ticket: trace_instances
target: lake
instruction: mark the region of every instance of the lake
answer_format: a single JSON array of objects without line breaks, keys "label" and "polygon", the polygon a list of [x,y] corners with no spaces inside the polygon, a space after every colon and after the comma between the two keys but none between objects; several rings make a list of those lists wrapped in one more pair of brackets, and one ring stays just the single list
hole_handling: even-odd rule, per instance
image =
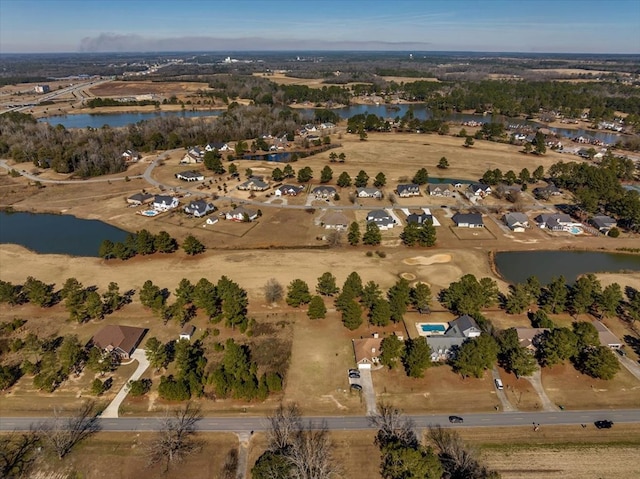
[{"label": "lake", "polygon": [[[67,128],[99,128],[105,125],[113,127],[120,127],[146,120],[166,116],[178,116],[187,118],[220,116],[225,110],[191,111],[185,110],[183,111],[159,111],[139,113],[72,114],[64,116],[54,116],[37,120],[55,125],[60,124]],[[347,119],[358,114],[374,114],[379,117],[390,118],[402,117],[412,109],[414,117],[423,120],[433,117],[431,110],[423,104],[403,104],[401,105],[353,105],[346,107],[331,109],[342,119]],[[484,122],[503,121],[510,125],[521,125],[535,127],[545,126],[533,121],[518,119],[512,119],[502,116],[494,118],[490,115],[454,113],[446,116],[446,120],[456,122],[473,121]],[[600,140],[607,144],[614,144],[621,138],[619,134],[587,130],[576,130],[561,128],[548,128],[554,132],[564,137],[571,138],[581,136]],[[315,115],[315,110],[311,108],[295,109],[302,117],[311,121]]]},{"label": "lake", "polygon": [[148,120],[161,117],[173,116],[185,118],[204,117],[209,117],[218,116],[224,112],[222,110],[196,111],[183,110],[185,111],[167,111],[116,113],[94,114],[73,114],[62,116],[54,116],[39,119],[38,121],[48,123],[54,126],[60,124],[67,128],[100,128],[106,125],[115,128],[137,123],[144,120]]},{"label": "lake", "polygon": [[617,272],[623,270],[640,271],[640,255],[584,251],[522,251],[518,252],[498,252],[495,256],[495,264],[498,271],[505,281],[513,284],[525,282],[528,276],[536,275],[542,284],[548,284],[553,277],[563,275],[569,284],[573,283],[579,275],[587,273],[610,272]]},{"label": "lake", "polygon": [[87,220],[65,215],[0,211],[0,243],[9,243],[21,245],[35,252],[43,254],[64,254],[74,256],[80,256],[97,257],[99,248],[103,240],[108,239],[114,242],[122,242],[129,233],[125,231],[97,220]]}]

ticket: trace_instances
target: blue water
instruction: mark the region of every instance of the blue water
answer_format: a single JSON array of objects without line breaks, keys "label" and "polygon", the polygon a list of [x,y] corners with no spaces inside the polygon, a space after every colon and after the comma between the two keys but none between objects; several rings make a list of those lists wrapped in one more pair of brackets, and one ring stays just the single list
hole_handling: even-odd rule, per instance
[{"label": "blue water", "polygon": [[586,273],[613,272],[624,270],[640,271],[640,255],[613,253],[581,251],[522,251],[518,252],[498,252],[495,256],[495,264],[498,271],[505,280],[513,284],[525,282],[529,276],[536,276],[543,285],[549,283],[554,277],[563,275],[569,284],[574,283],[578,276]]},{"label": "blue water", "polygon": [[67,128],[100,128],[106,125],[113,127],[120,127],[137,123],[144,120],[148,120],[161,117],[174,116],[186,118],[219,116],[223,111],[219,110],[203,111],[173,111],[143,112],[92,114],[80,114],[61,116],[54,116],[37,120],[54,125],[60,124]]},{"label": "blue water", "polygon": [[247,154],[243,156],[243,159],[252,160],[264,161],[279,162],[289,162],[291,158],[291,153],[278,152],[280,153],[272,153],[268,154],[258,155]]},{"label": "blue water", "polygon": [[77,256],[97,257],[99,248],[103,240],[108,239],[114,242],[120,242],[124,240],[128,233],[125,231],[97,220],[87,220],[68,215],[44,214],[37,214],[22,212],[11,213],[0,211],[0,243],[7,243],[18,244],[38,253],[47,254],[63,254]]},{"label": "blue water", "polygon": [[436,324],[421,324],[420,327],[423,332],[441,332],[445,333],[446,329],[444,325]]}]

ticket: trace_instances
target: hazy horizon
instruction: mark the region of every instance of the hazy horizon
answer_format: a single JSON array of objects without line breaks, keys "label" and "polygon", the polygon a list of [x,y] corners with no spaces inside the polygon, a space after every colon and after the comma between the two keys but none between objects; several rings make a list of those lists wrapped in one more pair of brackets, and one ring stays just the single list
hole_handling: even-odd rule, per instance
[{"label": "hazy horizon", "polygon": [[0,53],[119,53],[289,51],[387,51],[602,54],[640,54],[640,0],[619,0],[604,2],[589,0],[505,0],[399,1],[329,0],[316,4],[287,0],[249,0],[205,2],[190,0],[180,2],[132,0],[3,0],[0,4]]}]

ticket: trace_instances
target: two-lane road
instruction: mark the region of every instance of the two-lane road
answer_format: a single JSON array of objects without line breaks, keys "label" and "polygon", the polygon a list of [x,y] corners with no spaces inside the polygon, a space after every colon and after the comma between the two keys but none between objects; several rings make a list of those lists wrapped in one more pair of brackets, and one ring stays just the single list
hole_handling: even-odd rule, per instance
[{"label": "two-lane road", "polygon": [[[534,422],[542,427],[553,425],[575,425],[586,424],[592,428],[595,421],[604,419],[619,423],[640,423],[640,410],[599,410],[593,411],[526,412],[477,413],[460,415],[465,419],[463,424],[450,424],[446,414],[409,416],[420,430],[434,424],[446,427],[503,427],[532,426]],[[202,431],[234,432],[247,431],[261,431],[269,428],[265,417],[255,417],[237,416],[235,417],[205,417],[198,422],[197,428]],[[99,422],[103,431],[153,431],[158,429],[161,423],[159,418],[147,417],[125,417],[123,418],[100,418]],[[315,427],[325,424],[329,430],[363,430],[372,428],[369,417],[363,416],[330,416],[326,417],[305,417],[307,421]],[[0,431],[27,430],[33,425],[37,425],[51,420],[51,418],[34,418],[0,417]]]}]

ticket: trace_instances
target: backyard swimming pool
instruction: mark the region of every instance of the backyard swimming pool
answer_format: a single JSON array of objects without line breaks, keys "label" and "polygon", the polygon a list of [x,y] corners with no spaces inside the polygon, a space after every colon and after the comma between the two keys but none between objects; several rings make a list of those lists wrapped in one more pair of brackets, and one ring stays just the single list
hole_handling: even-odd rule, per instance
[{"label": "backyard swimming pool", "polygon": [[448,328],[448,323],[417,323],[416,326],[418,330],[418,333],[422,336],[441,335],[445,333]]},{"label": "backyard swimming pool", "polygon": [[146,210],[141,212],[141,214],[145,216],[151,217],[155,216],[159,214],[159,212],[155,210]]},{"label": "backyard swimming pool", "polygon": [[568,229],[570,233],[575,235],[583,233],[583,232],[582,228],[576,226],[572,226]]}]

